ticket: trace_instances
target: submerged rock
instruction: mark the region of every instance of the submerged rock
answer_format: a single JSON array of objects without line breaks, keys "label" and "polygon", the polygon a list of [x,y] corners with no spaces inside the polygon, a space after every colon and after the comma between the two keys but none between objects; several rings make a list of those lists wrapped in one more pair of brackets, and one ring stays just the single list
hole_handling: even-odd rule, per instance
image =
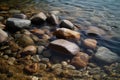
[{"label": "submerged rock", "polygon": [[40,24],[46,21],[47,18],[46,15],[42,12],[39,13],[31,17],[31,22],[34,24]]},{"label": "submerged rock", "polygon": [[94,39],[86,39],[82,42],[84,42],[84,45],[90,48],[95,49],[97,46],[97,41]]},{"label": "submerged rock", "polygon": [[108,48],[104,47],[99,47],[95,55],[95,58],[100,61],[107,63],[112,63],[120,60],[120,57],[115,53],[109,50]]},{"label": "submerged rock", "polygon": [[79,40],[80,38],[80,33],[66,28],[59,28],[53,33],[57,38],[70,39],[74,39]]},{"label": "submerged rock", "polygon": [[7,40],[8,36],[8,34],[4,31],[1,29],[0,30],[0,43],[1,43]]},{"label": "submerged rock", "polygon": [[62,22],[61,20],[60,27],[62,27],[70,29],[74,29],[74,27],[73,23],[68,20],[63,20]]},{"label": "submerged rock", "polygon": [[15,31],[20,29],[23,28],[29,28],[30,27],[31,21],[29,20],[20,19],[16,18],[8,18],[6,23],[6,27],[11,31]]},{"label": "submerged rock", "polygon": [[76,53],[80,51],[80,49],[76,44],[66,40],[62,39],[60,39],[52,41],[49,45],[49,48],[60,53],[66,54],[67,56],[67,54],[70,55],[76,55]]},{"label": "submerged rock", "polygon": [[57,25],[59,21],[58,16],[53,15],[55,14],[51,14],[47,17],[47,21],[49,24],[56,25]]},{"label": "submerged rock", "polygon": [[72,64],[78,68],[80,67],[84,67],[87,66],[89,58],[89,57],[86,53],[81,52],[77,53],[75,57],[74,56],[71,62],[71,64]]}]

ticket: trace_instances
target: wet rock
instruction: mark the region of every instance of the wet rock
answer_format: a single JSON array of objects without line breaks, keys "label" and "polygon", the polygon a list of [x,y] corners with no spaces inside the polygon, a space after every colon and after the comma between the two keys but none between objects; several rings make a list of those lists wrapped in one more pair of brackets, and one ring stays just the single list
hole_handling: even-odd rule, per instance
[{"label": "wet rock", "polygon": [[66,28],[59,28],[53,33],[57,38],[70,39],[74,39],[79,40],[80,38],[80,33]]},{"label": "wet rock", "polygon": [[72,23],[68,20],[63,20],[62,22],[61,20],[60,27],[71,29],[74,29],[74,27],[73,23]]},{"label": "wet rock", "polygon": [[39,67],[37,63],[33,63],[33,64],[25,66],[24,70],[29,74],[31,74],[36,73],[39,69]]},{"label": "wet rock", "polygon": [[58,68],[61,69],[62,67],[62,65],[58,63],[58,64],[51,65],[53,66],[51,67],[53,70]]},{"label": "wet rock", "polygon": [[80,50],[80,49],[76,44],[63,39],[60,39],[52,41],[49,45],[49,48],[60,53],[62,53],[68,55],[76,55]]},{"label": "wet rock", "polygon": [[30,35],[31,35],[31,32],[30,31],[26,29],[22,29],[21,32],[21,34]]},{"label": "wet rock", "polygon": [[5,11],[9,10],[11,8],[9,6],[5,4],[1,4],[0,6],[0,10]]},{"label": "wet rock", "polygon": [[67,66],[69,64],[65,61],[62,61],[61,63],[63,67]]},{"label": "wet rock", "polygon": [[34,42],[29,35],[23,35],[19,36],[19,38],[17,40],[19,45],[23,46],[24,47],[28,46],[29,45],[34,45]]},{"label": "wet rock", "polygon": [[83,41],[85,46],[90,48],[95,49],[97,46],[97,41],[94,39],[86,39]]},{"label": "wet rock", "polygon": [[69,69],[75,70],[76,69],[75,66],[71,65],[67,65],[66,68]]},{"label": "wet rock", "polygon": [[60,75],[61,74],[63,70],[60,68],[56,68],[58,69],[54,69],[53,72],[55,75]]},{"label": "wet rock", "polygon": [[97,27],[91,26],[90,26],[87,31],[86,31],[88,36],[93,36],[93,37],[105,35],[106,34],[105,31]]},{"label": "wet rock", "polygon": [[44,30],[39,29],[35,28],[35,29],[30,30],[31,32],[38,35],[42,35],[45,34]]},{"label": "wet rock", "polygon": [[35,46],[29,45],[31,46],[28,46],[23,49],[23,53],[26,54],[27,54],[27,53],[32,55],[36,54],[37,50],[36,46]]},{"label": "wet rock", "polygon": [[22,14],[15,14],[14,13],[13,18],[25,19],[27,19],[27,16],[26,15],[21,13]]},{"label": "wet rock", "polygon": [[29,20],[20,19],[16,18],[8,18],[6,24],[7,29],[11,31],[11,30],[14,31],[12,30],[16,31],[22,28],[30,28],[31,21]]},{"label": "wet rock", "polygon": [[112,63],[120,60],[120,57],[115,53],[109,50],[108,48],[104,47],[99,47],[95,55],[95,58],[100,61],[107,63]]},{"label": "wet rock", "polygon": [[18,44],[13,41],[9,41],[10,50],[13,52],[17,52],[20,48]]},{"label": "wet rock", "polygon": [[45,39],[39,39],[39,41],[37,41],[37,43],[39,46],[43,46],[47,47],[49,43],[49,41]]},{"label": "wet rock", "polygon": [[81,52],[77,53],[75,57],[74,56],[71,62],[71,64],[77,67],[78,68],[87,66],[89,59],[89,57],[86,53]]},{"label": "wet rock", "polygon": [[8,34],[4,31],[1,29],[0,30],[0,43],[5,42],[7,40],[8,36]]},{"label": "wet rock", "polygon": [[40,63],[39,66],[40,64],[40,69],[43,70],[45,70],[47,67],[48,66],[44,63]]},{"label": "wet rock", "polygon": [[38,46],[37,49],[37,53],[40,55],[42,53],[45,48],[44,46]]},{"label": "wet rock", "polygon": [[34,55],[30,58],[35,62],[38,62],[42,60],[40,58],[39,55]]},{"label": "wet rock", "polygon": [[12,14],[18,14],[22,12],[19,10],[11,9],[13,10],[9,10],[9,13]]},{"label": "wet rock", "polygon": [[46,21],[47,18],[46,15],[42,12],[39,13],[31,17],[31,22],[34,24],[40,24]]},{"label": "wet rock", "polygon": [[43,54],[44,57],[48,57],[48,58],[52,56],[50,55],[52,55],[50,51],[46,50],[48,51],[44,51]]},{"label": "wet rock", "polygon": [[49,24],[56,25],[57,25],[59,21],[58,16],[53,15],[55,14],[51,14],[47,17],[47,21]]},{"label": "wet rock", "polygon": [[2,56],[6,59],[8,59],[10,57],[7,55]]}]

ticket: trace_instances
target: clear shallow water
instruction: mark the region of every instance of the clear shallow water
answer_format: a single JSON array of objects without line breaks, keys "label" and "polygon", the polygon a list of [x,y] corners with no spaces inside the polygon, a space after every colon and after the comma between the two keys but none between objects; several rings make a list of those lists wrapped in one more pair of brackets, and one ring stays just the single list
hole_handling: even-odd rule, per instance
[{"label": "clear shallow water", "polygon": [[[37,9],[44,11],[49,11],[53,10],[55,11],[59,11],[62,13],[59,15],[61,19],[68,19],[72,21],[74,23],[76,23],[80,25],[85,27],[90,26],[96,26],[101,28],[107,31],[107,35],[112,36],[112,38],[108,38],[102,37],[98,38],[99,44],[100,45],[108,47],[108,48],[117,53],[120,55],[120,48],[119,50],[120,44],[120,0],[23,0],[25,1],[20,1],[22,2],[26,1],[28,7],[30,4],[34,4],[34,7]],[[16,1],[14,0],[10,0],[14,2]]]}]

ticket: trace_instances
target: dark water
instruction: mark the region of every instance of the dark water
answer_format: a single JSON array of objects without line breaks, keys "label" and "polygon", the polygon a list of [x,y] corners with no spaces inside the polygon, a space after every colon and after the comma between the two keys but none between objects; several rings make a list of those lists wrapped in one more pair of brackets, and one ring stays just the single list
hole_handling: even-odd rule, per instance
[{"label": "dark water", "polygon": [[[51,10],[55,11],[59,11],[62,13],[59,15],[61,19],[68,19],[75,23],[79,24],[79,25],[87,27],[88,26],[96,26],[104,30],[106,30],[107,34],[105,35],[110,36],[111,36],[111,38],[107,38],[103,36],[101,36],[98,38],[96,39],[99,41],[99,45],[108,47],[110,49],[114,52],[118,53],[120,56],[120,48],[119,50],[120,44],[120,0],[19,0],[16,2],[17,0],[1,0],[4,2],[9,2],[9,4],[13,4],[18,6],[18,4],[20,8],[21,7],[24,5],[30,6],[29,5],[33,4],[35,8],[44,11],[51,11]],[[20,4],[21,3],[23,4]]]}]

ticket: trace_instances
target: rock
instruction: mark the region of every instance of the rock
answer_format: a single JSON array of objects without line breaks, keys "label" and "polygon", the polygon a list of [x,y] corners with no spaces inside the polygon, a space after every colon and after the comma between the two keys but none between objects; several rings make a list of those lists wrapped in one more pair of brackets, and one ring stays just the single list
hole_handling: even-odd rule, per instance
[{"label": "rock", "polygon": [[20,19],[16,18],[8,18],[6,22],[6,25],[7,29],[11,30],[9,31],[14,31],[12,30],[16,31],[22,28],[29,28],[31,23],[31,21],[29,20]]},{"label": "rock", "polygon": [[2,56],[6,59],[8,59],[10,57],[7,55]]},{"label": "rock", "polygon": [[34,45],[34,41],[32,39],[29,35],[23,35],[19,36],[19,38],[17,40],[19,45],[21,45],[21,46],[25,47],[29,45]]},{"label": "rock", "polygon": [[42,39],[49,40],[50,38],[50,36],[46,34],[45,33],[42,37]]},{"label": "rock", "polygon": [[15,14],[14,13],[13,18],[25,19],[27,19],[27,16],[26,15],[21,13],[22,14]]},{"label": "rock", "polygon": [[38,35],[42,35],[46,33],[43,31],[43,30],[35,28],[35,29],[30,30],[31,32]]},{"label": "rock", "polygon": [[120,57],[115,53],[109,50],[108,48],[104,47],[99,47],[95,55],[95,58],[100,61],[107,63],[112,63],[120,60]]},{"label": "rock", "polygon": [[56,25],[57,25],[59,21],[58,16],[53,15],[55,14],[51,14],[47,17],[47,21],[49,24]]},{"label": "rock", "polygon": [[58,63],[58,64],[51,65],[53,66],[51,67],[53,70],[58,68],[61,69],[62,67],[62,65]]},{"label": "rock", "polygon": [[93,36],[93,37],[105,35],[106,34],[105,31],[99,28],[92,26],[90,26],[87,31],[86,31],[88,36]]},{"label": "rock", "polygon": [[97,41],[95,39],[91,39],[87,38],[89,39],[85,39],[83,42],[85,46],[90,48],[95,49],[97,46]]},{"label": "rock", "polygon": [[5,29],[6,26],[0,22],[0,29]]},{"label": "rock", "polygon": [[46,57],[50,58],[52,54],[51,55],[50,51],[46,50],[48,51],[44,51],[43,54],[43,56]]},{"label": "rock", "polygon": [[47,18],[46,15],[42,12],[39,13],[31,17],[31,22],[34,24],[40,24],[46,21]]},{"label": "rock", "polygon": [[0,16],[0,21],[4,20],[4,17],[2,16]]},{"label": "rock", "polygon": [[67,66],[69,64],[65,61],[62,61],[61,63],[63,67]]},{"label": "rock", "polygon": [[37,53],[40,55],[42,53],[45,48],[44,46],[38,46],[37,49]]},{"label": "rock", "polygon": [[47,67],[47,65],[43,63],[39,63],[40,67],[41,70],[45,70]]},{"label": "rock", "polygon": [[38,63],[33,63],[33,64],[25,66],[24,70],[29,74],[31,74],[35,73],[39,70]]},{"label": "rock", "polygon": [[39,80],[39,78],[35,76],[30,76],[31,78],[31,80]]},{"label": "rock", "polygon": [[8,34],[4,31],[1,29],[0,30],[0,43],[5,42],[8,38]]},{"label": "rock", "polygon": [[76,55],[80,50],[80,49],[76,44],[63,39],[57,39],[59,40],[55,40],[51,42],[50,41],[49,48],[60,53],[62,53],[68,55]]},{"label": "rock", "polygon": [[49,58],[41,58],[41,62],[44,63],[49,63],[50,59],[49,61]]},{"label": "rock", "polygon": [[30,58],[35,62],[38,62],[42,60],[40,58],[39,55],[34,55]]},{"label": "rock", "polygon": [[30,37],[31,33],[30,31],[26,29],[22,29],[21,32],[21,34],[29,35]]},{"label": "rock", "polygon": [[18,14],[22,12],[19,10],[11,9],[13,10],[9,10],[9,13],[12,14]]},{"label": "rock", "polygon": [[14,65],[14,63],[16,59],[13,57],[12,57],[8,59],[8,64],[10,65]]},{"label": "rock", "polygon": [[53,72],[55,75],[60,75],[61,74],[63,70],[60,68],[56,68],[58,69],[54,69]]},{"label": "rock", "polygon": [[36,54],[37,50],[37,48],[35,46],[31,45],[29,46],[28,46],[23,49],[23,53],[27,54],[27,53],[32,55]]},{"label": "rock", "polygon": [[71,65],[67,65],[66,68],[69,69],[75,70],[76,69],[75,66]]},{"label": "rock", "polygon": [[81,52],[77,53],[75,57],[74,56],[71,62],[71,64],[77,67],[78,68],[87,66],[89,59],[89,57],[86,53]]},{"label": "rock", "polygon": [[61,21],[60,25],[61,29],[63,26],[63,28],[74,29],[74,27],[73,23],[72,23],[68,20],[64,20],[62,21]]},{"label": "rock", "polygon": [[79,40],[80,38],[80,33],[66,28],[59,28],[53,33],[57,38],[70,39],[74,39]]}]

